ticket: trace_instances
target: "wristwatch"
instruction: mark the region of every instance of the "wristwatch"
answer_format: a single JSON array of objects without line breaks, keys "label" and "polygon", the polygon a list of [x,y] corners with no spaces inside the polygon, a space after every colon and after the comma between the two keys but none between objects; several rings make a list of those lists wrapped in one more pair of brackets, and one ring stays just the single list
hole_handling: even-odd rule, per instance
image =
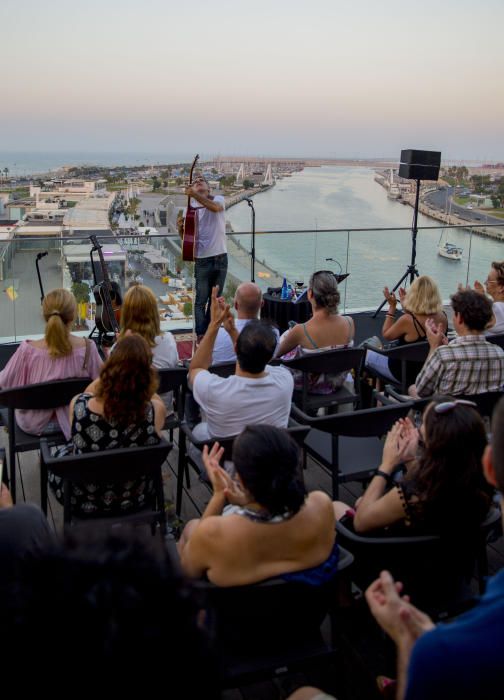
[{"label": "wristwatch", "polygon": [[375,472],[375,476],[380,476],[384,478],[389,486],[392,481],[392,476],[389,474],[379,469],[378,468]]}]

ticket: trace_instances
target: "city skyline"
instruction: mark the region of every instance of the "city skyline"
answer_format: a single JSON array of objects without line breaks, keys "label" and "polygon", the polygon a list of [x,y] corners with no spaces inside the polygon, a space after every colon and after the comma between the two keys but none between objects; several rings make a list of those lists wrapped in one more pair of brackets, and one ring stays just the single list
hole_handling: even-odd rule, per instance
[{"label": "city skyline", "polygon": [[218,0],[211,5],[198,0],[186,5],[148,0],[141,6],[131,0],[102,4],[95,0],[71,8],[60,0],[43,7],[33,0],[4,0],[0,8],[0,21],[5,30],[2,53],[10,68],[4,75],[0,113],[0,151],[113,152],[240,154],[338,158],[391,157],[405,147],[441,150],[445,159],[504,160],[504,96],[499,86],[504,64],[500,42],[504,6],[495,0],[485,0],[476,6],[466,0],[446,0],[440,8],[431,0],[419,4],[390,0],[379,7],[370,0],[362,0],[352,6],[327,0],[280,0],[273,6],[262,0],[249,4]]}]

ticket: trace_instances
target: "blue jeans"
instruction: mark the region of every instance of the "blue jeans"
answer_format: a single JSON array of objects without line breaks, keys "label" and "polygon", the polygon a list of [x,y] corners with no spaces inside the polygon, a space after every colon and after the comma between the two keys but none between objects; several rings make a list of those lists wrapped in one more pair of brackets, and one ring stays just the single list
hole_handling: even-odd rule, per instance
[{"label": "blue jeans", "polygon": [[197,258],[195,262],[195,283],[196,287],[195,308],[195,331],[198,336],[204,335],[208,327],[210,319],[210,302],[212,287],[218,284],[219,288],[219,295],[223,294],[228,264],[228,255],[225,253],[220,255],[204,258]]}]

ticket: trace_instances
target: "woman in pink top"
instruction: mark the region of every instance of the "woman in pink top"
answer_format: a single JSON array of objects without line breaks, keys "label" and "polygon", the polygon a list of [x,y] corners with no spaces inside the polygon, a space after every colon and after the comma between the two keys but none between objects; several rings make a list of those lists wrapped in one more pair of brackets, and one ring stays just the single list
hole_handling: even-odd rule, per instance
[{"label": "woman in pink top", "polygon": [[[74,377],[89,377],[93,379],[98,377],[102,363],[95,344],[89,340],[72,335],[70,331],[76,316],[77,307],[75,297],[67,289],[57,289],[50,292],[44,297],[42,309],[46,326],[44,339],[33,341],[23,341],[4,369],[0,373],[0,388],[5,389]],[[70,438],[70,428],[68,407],[61,407],[54,410],[16,410],[16,419],[20,428],[28,433],[40,435],[51,422],[57,422],[66,438]]]}]

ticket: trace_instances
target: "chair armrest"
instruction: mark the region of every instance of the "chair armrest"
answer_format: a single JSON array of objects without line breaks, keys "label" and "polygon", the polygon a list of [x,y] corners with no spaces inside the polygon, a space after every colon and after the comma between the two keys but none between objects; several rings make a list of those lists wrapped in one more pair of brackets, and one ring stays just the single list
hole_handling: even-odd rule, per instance
[{"label": "chair armrest", "polygon": [[349,568],[354,562],[354,555],[350,552],[341,546],[339,547],[338,572],[341,572]]},{"label": "chair armrest", "polygon": [[[388,384],[385,387],[385,391],[386,395],[396,400],[394,401],[402,403],[414,401],[415,400],[411,397],[407,395],[398,392],[392,385]],[[394,403],[393,401],[389,403]]]},{"label": "chair armrest", "polygon": [[316,424],[316,416],[310,416],[305,413],[296,405],[292,402],[291,409],[290,418],[295,422],[302,425],[312,425]]}]

